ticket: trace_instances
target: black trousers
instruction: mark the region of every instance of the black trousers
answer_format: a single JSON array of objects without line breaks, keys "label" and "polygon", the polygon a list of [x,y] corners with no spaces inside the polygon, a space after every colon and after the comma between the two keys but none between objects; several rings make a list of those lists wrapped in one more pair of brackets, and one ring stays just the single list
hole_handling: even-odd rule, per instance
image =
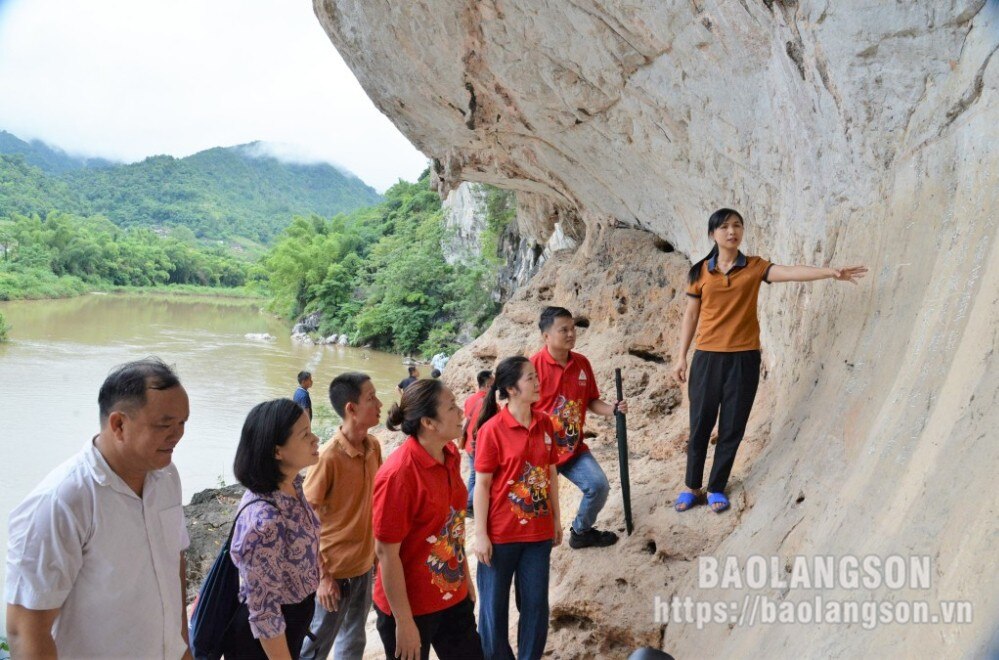
[{"label": "black trousers", "polygon": [[[466,597],[463,601],[446,609],[428,614],[414,616],[414,621],[419,632],[421,644],[420,660],[428,660],[431,646],[441,660],[482,660],[484,656],[480,639],[476,626],[472,600]],[[396,621],[394,617],[381,611],[378,606],[373,605],[377,618],[376,627],[383,643],[387,660],[394,660],[396,649]]]},{"label": "black trousers", "polygon": [[688,380],[690,426],[685,483],[689,489],[701,489],[710,435],[717,420],[718,426],[718,438],[707,488],[708,492],[723,493],[727,485],[738,448],[742,440],[758,387],[761,357],[759,350],[732,352],[716,352],[696,350],[692,360]]},{"label": "black trousers", "polygon": [[[223,655],[226,660],[267,660],[267,656],[258,640],[253,638],[248,619],[249,614],[246,604],[242,603],[226,633],[223,648]],[[311,594],[299,603],[280,606],[287,626],[285,634],[292,659],[298,659],[314,613],[315,594]]]}]

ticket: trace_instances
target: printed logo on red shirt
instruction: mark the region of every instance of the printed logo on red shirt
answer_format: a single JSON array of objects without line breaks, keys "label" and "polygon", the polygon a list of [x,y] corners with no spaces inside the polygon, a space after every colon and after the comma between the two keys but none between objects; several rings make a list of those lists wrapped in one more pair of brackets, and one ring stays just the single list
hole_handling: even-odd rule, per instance
[{"label": "printed logo on red shirt", "polygon": [[585,387],[587,383],[587,377],[585,371],[581,370],[578,377],[578,383],[581,387]]},{"label": "printed logo on red shirt", "polygon": [[431,535],[425,540],[432,546],[426,562],[431,574],[431,581],[441,592],[443,600],[451,600],[454,596],[453,592],[459,590],[465,578],[463,566],[465,561],[464,534],[466,509],[457,510],[451,507],[448,518],[438,535]]},{"label": "printed logo on red shirt", "polygon": [[508,497],[512,511],[521,525],[527,525],[529,520],[542,516],[549,515],[549,500],[548,496],[549,474],[545,466],[534,466],[525,460],[523,471],[518,481],[511,480],[507,482],[510,486]]},{"label": "printed logo on red shirt", "polygon": [[567,399],[564,395],[559,395],[550,416],[556,433],[556,447],[560,456],[573,453],[581,438],[582,418],[580,401]]}]

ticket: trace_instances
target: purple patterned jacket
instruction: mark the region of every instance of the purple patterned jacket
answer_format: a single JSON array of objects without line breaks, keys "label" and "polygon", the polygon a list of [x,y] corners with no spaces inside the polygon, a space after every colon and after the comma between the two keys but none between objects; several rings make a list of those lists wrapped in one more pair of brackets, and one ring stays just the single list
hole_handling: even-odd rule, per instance
[{"label": "purple patterned jacket", "polygon": [[230,552],[231,558],[239,570],[240,580],[239,599],[248,605],[250,627],[255,638],[269,639],[285,633],[286,625],[280,606],[298,603],[317,590],[320,578],[318,561],[319,545],[319,520],[303,494],[302,477],[298,476],[293,483],[298,497],[293,497],[278,490],[262,495],[246,491],[239,506],[260,497],[276,504],[277,508],[266,502],[257,502],[249,505],[236,522]]}]

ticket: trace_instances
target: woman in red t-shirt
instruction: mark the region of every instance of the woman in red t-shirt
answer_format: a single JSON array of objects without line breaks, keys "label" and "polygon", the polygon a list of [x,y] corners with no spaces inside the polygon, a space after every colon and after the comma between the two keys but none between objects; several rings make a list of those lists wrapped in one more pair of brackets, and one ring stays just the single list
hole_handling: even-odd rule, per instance
[{"label": "woman in red t-shirt", "polygon": [[[520,618],[518,626],[518,659],[538,659],[543,654],[547,637],[549,612],[548,593],[551,548],[562,541],[558,497],[557,450],[553,441],[555,434],[549,415],[530,409],[540,396],[540,387],[535,367],[526,357],[505,358],[497,367],[493,386],[485,398],[477,426],[475,464],[477,486],[475,490],[477,578],[480,601],[479,624],[484,655],[489,658],[513,658],[508,636],[509,599],[511,583],[516,580]],[[499,410],[497,399],[509,401],[506,406]]]},{"label": "woman in red t-shirt", "polygon": [[373,597],[378,629],[387,657],[412,660],[428,658],[431,645],[441,660],[483,658],[473,612],[475,593],[471,585],[464,545],[464,527],[467,491],[460,475],[460,454],[452,441],[461,433],[463,414],[452,392],[438,380],[422,379],[410,385],[389,412],[387,426],[392,431],[400,429],[409,436],[385,461],[375,477],[373,507],[375,546],[378,562]]}]

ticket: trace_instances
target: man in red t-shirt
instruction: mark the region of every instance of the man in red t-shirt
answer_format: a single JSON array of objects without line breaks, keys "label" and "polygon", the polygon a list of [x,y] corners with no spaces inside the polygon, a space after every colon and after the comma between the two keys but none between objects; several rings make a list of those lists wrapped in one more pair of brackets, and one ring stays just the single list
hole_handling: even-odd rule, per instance
[{"label": "man in red t-shirt", "polygon": [[491,370],[483,370],[477,373],[477,382],[478,390],[468,397],[464,403],[464,420],[461,435],[459,439],[459,449],[463,449],[468,456],[469,464],[469,470],[467,512],[467,517],[474,517],[473,504],[473,496],[475,481],[475,469],[474,465],[475,451],[475,441],[474,436],[478,419],[484,398],[493,384],[494,379]]},{"label": "man in red t-shirt", "polygon": [[619,538],[614,532],[597,530],[593,525],[606,502],[609,490],[607,477],[583,440],[586,411],[605,416],[612,416],[617,409],[626,414],[628,406],[624,400],[612,405],[601,400],[591,365],[585,357],[572,351],[577,340],[573,315],[565,308],[548,306],[542,312],[538,323],[546,346],[530,358],[536,369],[541,387],[541,397],[533,408],[550,415],[556,434],[555,441],[558,454],[557,471],[581,489],[583,496],[578,512],[570,527],[569,544],[571,548],[604,547],[615,544]]}]

